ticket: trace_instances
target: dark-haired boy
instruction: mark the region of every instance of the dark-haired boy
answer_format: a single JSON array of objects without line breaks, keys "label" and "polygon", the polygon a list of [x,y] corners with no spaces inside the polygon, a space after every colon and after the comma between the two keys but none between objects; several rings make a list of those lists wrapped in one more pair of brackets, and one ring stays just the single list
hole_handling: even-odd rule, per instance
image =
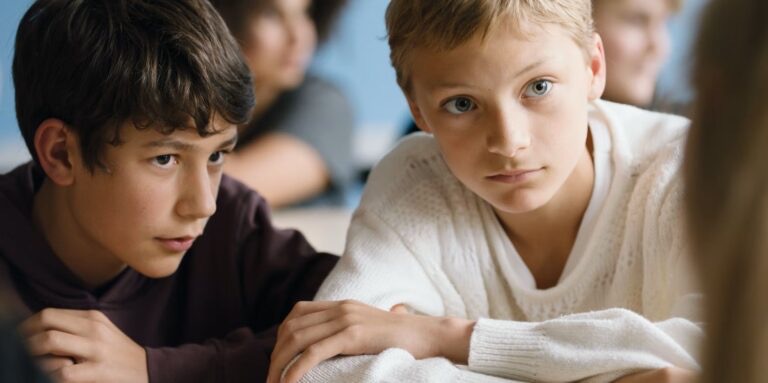
[{"label": "dark-haired boy", "polygon": [[296,301],[310,298],[335,261],[334,256],[316,253],[298,232],[274,230],[264,202],[258,195],[222,175],[222,164],[237,140],[237,125],[246,121],[254,102],[250,76],[236,45],[220,18],[206,0],[36,0],[19,24],[13,68],[18,122],[34,161],[0,177],[0,283],[28,318],[19,325],[33,354],[39,357],[44,368],[58,381],[140,382],[263,381],[274,341],[274,329]]}]

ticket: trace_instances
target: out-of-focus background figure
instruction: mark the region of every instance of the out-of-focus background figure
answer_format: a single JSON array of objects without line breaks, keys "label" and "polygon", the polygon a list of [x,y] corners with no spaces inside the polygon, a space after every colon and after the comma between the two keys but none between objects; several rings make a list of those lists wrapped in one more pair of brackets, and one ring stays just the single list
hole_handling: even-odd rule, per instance
[{"label": "out-of-focus background figure", "polygon": [[668,23],[671,16],[680,9],[681,0],[592,0],[595,26],[603,41],[605,50],[607,70],[607,79],[605,92],[602,98],[611,101],[645,107],[650,106],[653,99],[658,75],[670,52],[670,39]]},{"label": "out-of-focus background figure", "polygon": [[351,151],[354,124],[352,108],[344,94],[336,87],[321,77],[306,73],[319,43],[325,40],[346,0],[211,0],[240,44],[243,55],[252,73],[257,103],[250,122],[240,130],[238,149],[227,160],[225,172],[256,190],[275,208],[303,202],[322,195],[328,204],[344,204],[343,196],[353,176],[353,165]]},{"label": "out-of-focus background figure", "polygon": [[768,112],[766,105],[768,91],[768,2],[751,0],[713,0],[705,15],[696,50],[694,76],[697,94],[686,156],[686,186],[688,222],[691,236],[692,257],[702,271],[702,280],[707,298],[706,325],[708,340],[703,359],[702,383],[727,382],[753,383],[768,382],[768,371],[765,364],[768,353],[768,249]]}]

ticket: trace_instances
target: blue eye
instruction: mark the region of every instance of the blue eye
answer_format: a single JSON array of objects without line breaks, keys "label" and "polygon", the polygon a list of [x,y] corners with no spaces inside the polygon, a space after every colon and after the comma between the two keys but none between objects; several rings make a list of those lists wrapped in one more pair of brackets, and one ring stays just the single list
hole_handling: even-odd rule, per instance
[{"label": "blue eye", "polygon": [[529,84],[527,87],[524,95],[527,97],[540,97],[544,96],[550,92],[553,86],[552,82],[548,80],[538,80]]},{"label": "blue eye", "polygon": [[443,108],[447,111],[452,114],[462,114],[468,112],[472,110],[476,107],[474,102],[470,99],[466,97],[457,97],[450,100],[443,105]]}]

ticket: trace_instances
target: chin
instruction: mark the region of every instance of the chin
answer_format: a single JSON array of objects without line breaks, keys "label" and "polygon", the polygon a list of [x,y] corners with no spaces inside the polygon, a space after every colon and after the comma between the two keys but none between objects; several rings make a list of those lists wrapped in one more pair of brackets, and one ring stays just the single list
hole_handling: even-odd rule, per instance
[{"label": "chin", "polygon": [[515,193],[514,195],[506,196],[497,199],[493,205],[495,209],[510,214],[525,214],[536,210],[544,206],[548,200],[536,195],[530,195],[533,193]]},{"label": "chin", "polygon": [[134,270],[146,277],[155,279],[164,278],[172,275],[178,270],[182,257],[178,257],[177,259],[168,259],[160,260],[133,267]]},{"label": "chin", "polygon": [[305,76],[304,72],[299,73],[291,73],[287,73],[281,76],[281,82],[285,90],[289,90],[294,89],[301,85],[304,80]]}]

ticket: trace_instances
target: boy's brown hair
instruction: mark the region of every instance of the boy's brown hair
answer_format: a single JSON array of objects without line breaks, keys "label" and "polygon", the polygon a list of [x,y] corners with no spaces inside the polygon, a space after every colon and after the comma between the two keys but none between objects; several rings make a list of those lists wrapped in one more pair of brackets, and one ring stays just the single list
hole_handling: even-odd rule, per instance
[{"label": "boy's brown hair", "polygon": [[387,8],[386,17],[391,62],[396,72],[398,84],[408,94],[410,86],[408,54],[418,47],[437,50],[450,50],[466,42],[479,33],[482,38],[498,24],[505,22],[523,23],[530,22],[536,25],[552,24],[561,26],[574,40],[580,46],[587,50],[593,38],[594,33],[590,0],[397,0],[392,0]]},{"label": "boy's brown hair", "polygon": [[120,145],[119,126],[130,121],[140,128],[150,127],[167,134],[175,130],[188,128],[191,121],[201,137],[212,133],[212,121],[216,116],[234,124],[241,124],[247,121],[254,102],[250,73],[242,58],[238,47],[222,20],[207,0],[37,0],[22,18],[17,32],[13,68],[17,117],[22,134],[33,158],[37,158],[34,146],[34,136],[39,125],[47,118],[59,118],[77,133],[84,163],[93,170],[94,165],[102,165],[101,154],[106,144]]}]

